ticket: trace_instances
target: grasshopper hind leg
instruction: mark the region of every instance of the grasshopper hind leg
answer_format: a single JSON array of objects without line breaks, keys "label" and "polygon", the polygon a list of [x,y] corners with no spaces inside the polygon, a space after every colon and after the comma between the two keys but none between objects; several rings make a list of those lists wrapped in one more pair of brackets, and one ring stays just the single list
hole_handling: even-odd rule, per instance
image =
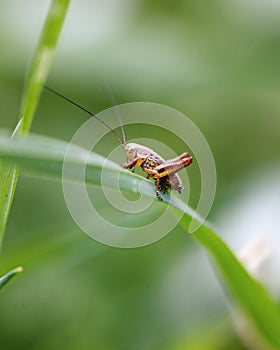
[{"label": "grasshopper hind leg", "polygon": [[161,201],[163,200],[162,196],[160,192],[160,178],[158,177],[157,176],[155,185],[156,187],[156,194],[157,198]]}]

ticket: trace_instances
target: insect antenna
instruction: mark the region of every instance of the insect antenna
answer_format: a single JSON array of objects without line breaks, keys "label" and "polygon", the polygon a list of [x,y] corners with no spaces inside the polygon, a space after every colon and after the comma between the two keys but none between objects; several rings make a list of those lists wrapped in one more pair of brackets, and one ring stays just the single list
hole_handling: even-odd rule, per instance
[{"label": "insect antenna", "polygon": [[101,123],[108,129],[110,130],[124,148],[125,145],[125,138],[124,141],[123,141],[113,128],[112,128],[104,121],[100,118],[95,115],[95,114],[84,107],[73,100],[65,96],[53,89],[45,85],[45,89],[56,95],[70,103],[78,108],[82,110],[88,114],[93,117]]},{"label": "insect antenna", "polygon": [[102,85],[102,87],[105,92],[109,97],[114,109],[116,114],[118,118],[121,129],[123,140],[123,144],[126,145],[126,137],[124,128],[123,123],[123,121],[119,110],[117,107],[116,101],[113,94],[112,93],[111,88],[110,90],[106,84],[104,85]]}]

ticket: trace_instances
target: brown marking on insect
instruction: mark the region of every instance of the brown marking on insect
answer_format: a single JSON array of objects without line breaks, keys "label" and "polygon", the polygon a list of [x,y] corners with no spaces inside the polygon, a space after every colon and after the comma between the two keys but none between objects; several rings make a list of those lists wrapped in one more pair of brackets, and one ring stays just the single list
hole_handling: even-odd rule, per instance
[{"label": "brown marking on insect", "polygon": [[162,200],[161,192],[167,192],[167,190],[177,190],[180,194],[183,190],[183,186],[180,178],[177,172],[188,166],[192,163],[192,158],[186,151],[179,156],[173,159],[165,160],[155,152],[147,147],[134,143],[127,143],[125,147],[127,157],[127,161],[121,166],[124,168],[128,168],[134,170],[135,166],[140,166],[145,173],[147,174],[147,178],[152,178],[155,180],[156,190],[156,194],[158,199]]},{"label": "brown marking on insect", "polygon": [[160,192],[165,193],[169,190],[176,190],[180,193],[182,193],[183,187],[181,179],[177,173],[184,168],[188,166],[192,163],[192,158],[186,151],[177,157],[165,161],[161,156],[151,149],[142,145],[135,143],[126,143],[126,138],[122,121],[121,123],[121,127],[123,139],[104,121],[98,117],[93,113],[74,101],[68,98],[54,90],[46,86],[45,87],[46,89],[81,109],[96,119],[109,129],[122,145],[126,153],[126,162],[121,166],[126,169],[131,169],[133,173],[136,166],[141,167],[143,171],[147,174],[146,178],[151,178],[155,180],[155,185],[156,195],[159,200],[162,200],[162,196]]}]

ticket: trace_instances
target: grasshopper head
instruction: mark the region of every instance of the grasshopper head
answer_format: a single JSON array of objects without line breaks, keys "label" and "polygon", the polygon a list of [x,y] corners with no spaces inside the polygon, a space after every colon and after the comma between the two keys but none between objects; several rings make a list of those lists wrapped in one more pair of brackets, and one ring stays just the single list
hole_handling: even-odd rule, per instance
[{"label": "grasshopper head", "polygon": [[133,160],[135,159],[137,155],[137,151],[138,145],[134,143],[129,143],[125,145],[126,157],[126,158],[128,162]]}]

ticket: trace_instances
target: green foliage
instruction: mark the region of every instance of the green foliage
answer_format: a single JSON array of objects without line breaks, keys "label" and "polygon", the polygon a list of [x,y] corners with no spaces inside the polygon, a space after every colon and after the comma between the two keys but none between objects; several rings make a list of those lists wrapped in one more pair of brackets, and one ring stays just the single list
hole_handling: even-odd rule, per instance
[{"label": "green foliage", "polygon": [[0,161],[0,248],[3,238],[8,219],[16,186],[18,175],[18,168],[15,166],[10,166],[4,165],[2,161]]},{"label": "green foliage", "polygon": [[[43,31],[36,50],[27,79],[23,95],[22,104],[19,120],[20,120],[14,134],[20,134],[24,135],[28,133],[39,101],[43,85],[45,83],[53,57],[56,45],[61,29],[67,10],[69,0],[53,0],[44,26]],[[17,166],[6,166],[1,160],[0,165],[0,250],[1,248],[4,234],[13,200],[19,173]],[[11,273],[6,280],[7,280],[16,273]]]},{"label": "green foliage", "polygon": [[[79,233],[66,212],[59,184],[47,180],[60,179],[67,143],[59,140],[71,138],[83,117],[75,110],[70,116],[65,105],[46,96],[42,102],[34,128],[38,134],[56,135],[58,139],[48,138],[34,134],[28,135],[50,67],[59,33],[70,1],[53,0],[28,74],[20,110],[21,125],[19,133],[27,139],[10,139],[8,135],[0,134],[0,248],[16,189],[19,168],[25,170],[28,175],[45,174],[44,185],[34,177],[23,177],[21,183],[0,264],[6,271],[19,262],[29,267],[21,281],[21,288],[11,286],[1,294],[0,305],[2,316],[0,323],[1,348],[67,349],[153,349],[179,350],[186,349],[244,349],[241,345],[235,345],[234,332],[231,322],[224,330],[224,320],[229,317],[222,300],[212,309],[212,299],[205,305],[198,294],[193,295],[190,304],[200,304],[200,313],[189,305],[187,299],[196,281],[202,289],[201,296],[208,294],[208,288],[195,268],[188,280],[187,288],[178,289],[177,284],[167,283],[168,289],[174,287],[176,300],[183,296],[186,301],[179,312],[174,302],[167,313],[164,308],[173,296],[169,289],[168,300],[159,291],[170,272],[178,273],[177,264],[184,255],[190,255],[191,240],[178,229],[157,244],[143,249],[124,251],[102,246]],[[79,33],[81,40],[66,40],[56,63],[53,76],[63,87],[61,91],[89,104],[97,111],[108,106],[107,100],[98,90],[99,80],[107,82],[113,89],[118,102],[151,101],[169,105],[188,114],[203,131],[214,153],[219,175],[218,196],[213,209],[217,218],[222,207],[233,200],[232,182],[261,167],[269,172],[279,163],[279,80],[275,79],[279,70],[279,20],[272,6],[266,8],[260,1],[253,4],[215,1],[209,7],[200,2],[160,3],[142,1],[123,9],[119,3],[117,12],[105,10],[106,16],[101,16],[95,4],[86,6],[89,22],[82,7],[73,15],[75,26],[65,36]],[[222,275],[221,281],[227,296],[234,298],[260,334],[275,348],[280,348],[279,305],[273,301],[262,285],[252,278],[225,244],[205,223],[191,238],[204,247],[216,263]],[[11,40],[16,23],[2,10],[1,25],[3,50],[0,68],[1,77],[0,86],[2,98],[0,107],[4,125],[12,123],[9,113],[17,103],[25,62],[25,54],[30,57],[27,34],[23,41],[18,30],[15,40]],[[141,177],[122,170],[119,186],[124,190],[133,193],[140,191],[145,196],[154,197],[154,185]],[[86,175],[87,182],[99,188],[101,183],[100,173],[105,159],[98,154],[92,154],[89,158]],[[184,229],[189,225],[193,211],[177,198],[172,203],[175,215],[185,213],[181,222]],[[114,187],[119,166],[107,160],[103,185]],[[77,147],[79,155],[72,158],[68,173],[69,178],[75,179],[84,151]],[[191,185],[192,194],[199,196],[199,174],[194,164],[188,173],[195,178]],[[19,271],[18,267],[0,278],[0,289]],[[135,130],[130,129],[128,135],[130,139],[139,135],[140,127]],[[176,281],[184,279],[188,264],[184,261],[184,269]],[[149,137],[154,134],[147,127],[140,137]],[[185,326],[188,319],[194,328]],[[215,330],[222,318],[223,326]],[[132,227],[137,222],[130,218]],[[204,320],[210,315],[209,324]]]},{"label": "green foliage", "polygon": [[47,17],[43,29],[42,33],[35,52],[27,78],[26,84],[23,96],[20,117],[23,120],[21,126],[20,131],[24,134],[28,133],[38,104],[43,87],[46,81],[53,58],[57,42],[67,11],[70,0],[53,0]]},{"label": "green foliage", "polygon": [[[250,276],[231,251],[227,246],[206,224],[202,224],[199,229],[193,236],[213,257],[223,275],[223,279],[227,282],[227,288],[231,293],[239,302],[243,309],[259,330],[266,340],[276,347],[280,347],[280,315],[278,306],[268,295],[265,289]],[[14,162],[23,168],[36,174],[41,173],[51,177],[54,176],[60,180],[64,157],[68,144],[61,141],[36,135],[30,135],[24,139],[16,140],[1,136],[0,141],[0,156],[7,161]],[[112,187],[117,185],[114,180],[119,170],[119,166],[111,162],[104,164],[108,161],[100,155],[92,153],[88,159],[85,180],[90,184],[99,186],[103,185]],[[154,197],[153,186],[146,180],[138,176],[127,171],[122,171],[119,184],[122,189],[134,193],[137,188],[141,188],[142,195]],[[81,166],[84,159],[87,159],[87,151],[77,147],[71,156],[69,170],[66,177],[70,180],[76,180],[77,167]],[[177,198],[170,202],[165,197],[165,201],[173,206],[176,211],[184,213],[182,223],[186,229],[190,222],[192,210]],[[139,186],[144,180],[148,186]],[[101,181],[101,172],[103,172],[102,184]]]},{"label": "green foliage", "polygon": [[271,299],[264,287],[253,278],[249,274],[237,259],[232,252],[222,240],[208,227],[202,227],[193,237],[210,252],[219,267],[224,279],[227,283],[226,291],[237,299],[240,304],[242,309],[264,337],[269,343],[277,348],[280,348],[280,340],[279,336],[280,326],[280,314],[279,305]]},{"label": "green foliage", "polygon": [[23,271],[23,269],[22,267],[18,267],[10,271],[6,274],[4,276],[0,277],[0,289],[2,289],[5,285],[7,283],[16,275]]}]

